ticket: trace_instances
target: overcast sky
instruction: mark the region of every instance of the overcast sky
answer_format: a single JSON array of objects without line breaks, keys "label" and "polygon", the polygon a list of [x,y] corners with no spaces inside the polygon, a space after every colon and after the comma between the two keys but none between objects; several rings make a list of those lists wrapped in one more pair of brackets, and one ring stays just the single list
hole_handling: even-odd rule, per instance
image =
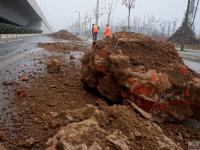
[{"label": "overcast sky", "polygon": [[[53,27],[53,28],[57,30],[62,28],[66,28],[67,25],[71,24],[72,20],[75,21],[78,19],[78,13],[74,12],[78,9],[81,13],[82,18],[85,14],[87,12],[91,14],[91,10],[95,8],[96,4],[96,0],[37,0],[49,22]],[[178,19],[179,23],[182,21],[184,13],[186,9],[187,0],[136,0],[136,5],[135,9],[132,10],[132,18],[135,17],[140,17],[142,20],[144,17],[151,16],[155,16],[156,18],[160,18],[164,20],[169,20]],[[127,17],[127,9],[123,6],[121,6],[121,1],[120,1],[117,6],[112,16],[112,21],[118,21],[125,20]],[[199,32],[200,28],[200,7],[197,15],[195,25],[196,23],[196,29],[197,27]],[[108,17],[102,16],[100,22],[104,22],[107,18]],[[106,0],[100,0],[101,3],[104,4]]]}]

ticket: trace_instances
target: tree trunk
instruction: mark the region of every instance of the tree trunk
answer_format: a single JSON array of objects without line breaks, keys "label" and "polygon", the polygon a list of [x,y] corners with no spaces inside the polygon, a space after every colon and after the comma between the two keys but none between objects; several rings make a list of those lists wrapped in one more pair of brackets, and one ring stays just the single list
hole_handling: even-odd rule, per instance
[{"label": "tree trunk", "polygon": [[108,15],[108,20],[107,24],[110,24],[110,20],[111,14],[110,12]]},{"label": "tree trunk", "polygon": [[188,0],[187,11],[186,12],[185,19],[183,23],[183,27],[182,36],[181,51],[183,51],[184,50],[185,42],[186,31],[188,27],[188,18],[189,12],[190,0]]},{"label": "tree trunk", "polygon": [[96,13],[96,24],[98,27],[99,15],[99,0],[97,0]]},{"label": "tree trunk", "polygon": [[130,32],[130,19],[131,7],[129,5],[128,12],[128,32]]}]

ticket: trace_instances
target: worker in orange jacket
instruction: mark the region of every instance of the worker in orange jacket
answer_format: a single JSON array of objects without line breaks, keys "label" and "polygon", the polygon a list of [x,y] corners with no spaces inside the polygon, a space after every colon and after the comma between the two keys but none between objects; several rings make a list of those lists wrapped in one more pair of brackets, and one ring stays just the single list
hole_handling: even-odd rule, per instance
[{"label": "worker in orange jacket", "polygon": [[111,38],[112,36],[112,30],[109,24],[107,24],[105,29],[104,32],[104,36],[107,38]]},{"label": "worker in orange jacket", "polygon": [[93,24],[92,28],[93,42],[96,42],[97,40],[98,33],[99,31],[99,27],[94,24]]}]

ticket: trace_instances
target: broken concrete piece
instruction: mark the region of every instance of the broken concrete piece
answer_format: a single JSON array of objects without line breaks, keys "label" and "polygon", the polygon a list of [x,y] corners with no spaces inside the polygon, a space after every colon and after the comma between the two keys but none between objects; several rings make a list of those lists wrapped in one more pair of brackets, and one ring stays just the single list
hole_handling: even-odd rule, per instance
[{"label": "broken concrete piece", "polygon": [[129,148],[126,142],[128,141],[128,138],[121,133],[123,132],[121,132],[117,130],[115,131],[111,134],[106,137],[107,140],[112,143],[118,147],[118,149],[123,150],[129,150]]},{"label": "broken concrete piece", "polygon": [[[143,149],[153,149],[158,150],[164,147],[180,150],[182,149],[171,140],[165,136],[161,129],[155,124],[146,120],[142,119],[135,114],[131,110],[124,106],[120,106],[102,107],[103,111],[98,109],[98,108],[93,106],[95,110],[89,114],[88,119],[67,124],[66,126],[60,129],[60,130],[53,138],[49,139],[47,143],[48,147],[46,150],[56,150],[60,149],[73,150],[77,150],[81,149],[86,150],[107,150],[118,149],[122,150],[137,149],[139,145],[143,144]],[[86,108],[82,108],[72,112],[71,116],[76,116],[78,112],[84,113],[89,109],[87,108],[92,106],[87,106]],[[150,145],[148,144],[145,145],[145,140],[148,140],[148,143],[152,143]],[[79,118],[73,118],[76,120]]]}]

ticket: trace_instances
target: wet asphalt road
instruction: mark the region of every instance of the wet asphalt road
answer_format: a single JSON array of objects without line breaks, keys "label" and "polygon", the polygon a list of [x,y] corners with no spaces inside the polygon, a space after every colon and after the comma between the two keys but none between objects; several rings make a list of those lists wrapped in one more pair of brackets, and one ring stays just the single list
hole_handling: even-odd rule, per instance
[{"label": "wet asphalt road", "polygon": [[[18,114],[12,114],[15,112],[13,106],[14,102],[12,96],[17,93],[11,88],[14,86],[5,86],[4,83],[5,81],[9,83],[15,82],[13,84],[13,85],[20,84],[21,87],[28,87],[30,83],[26,82],[21,82],[19,78],[23,75],[27,75],[31,78],[32,77],[42,76],[45,75],[46,71],[46,66],[44,62],[45,62],[46,58],[53,56],[57,57],[55,56],[61,55],[61,54],[50,52],[38,47],[38,43],[57,42],[63,42],[63,40],[55,39],[52,38],[48,36],[38,36],[36,37],[29,38],[27,39],[14,42],[6,43],[0,43],[0,130],[2,126],[3,125],[7,124],[11,124],[13,123],[11,118]],[[68,55],[72,55],[76,58],[83,57],[83,54],[79,52],[70,52],[70,54],[66,54],[66,58],[71,57]],[[64,40],[64,42],[68,42],[66,41]],[[70,63],[72,62],[67,62]]]},{"label": "wet asphalt road", "polygon": [[183,59],[185,64],[190,68],[196,72],[200,74],[200,51],[194,50],[185,50],[187,51],[179,52]]},{"label": "wet asphalt road", "polygon": [[[41,55],[45,55],[45,52],[41,49],[36,46],[40,42],[51,42],[55,41],[55,40],[47,36],[38,36],[36,37],[29,38],[27,39],[14,42],[6,43],[0,43],[0,102],[1,100],[0,107],[0,125],[1,131],[4,126],[6,123],[6,129],[10,125],[14,124],[13,119],[10,119],[14,117],[14,118],[18,115],[15,111],[15,108],[13,108],[13,104],[15,103],[12,97],[15,93],[16,92],[12,90],[12,86],[5,86],[4,83],[5,81],[9,82],[13,82],[13,86],[19,83],[20,81],[20,77],[23,75],[31,75],[29,74],[35,75],[43,72],[45,67],[44,64],[39,63]],[[28,86],[28,83],[20,83],[20,85],[24,86],[24,87]]]}]

